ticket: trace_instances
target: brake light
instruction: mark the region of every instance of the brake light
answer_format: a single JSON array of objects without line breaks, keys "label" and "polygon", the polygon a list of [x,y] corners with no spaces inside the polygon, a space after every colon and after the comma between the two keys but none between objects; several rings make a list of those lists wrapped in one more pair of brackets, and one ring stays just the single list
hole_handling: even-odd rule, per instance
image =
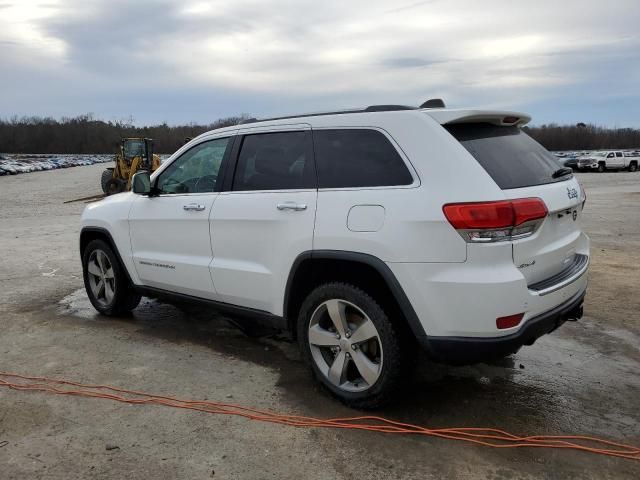
[{"label": "brake light", "polygon": [[521,313],[517,314],[503,317],[496,318],[496,325],[498,329],[505,329],[514,327],[518,325],[522,319],[525,313]]},{"label": "brake light", "polygon": [[548,213],[546,206],[541,198],[526,198],[521,199],[486,202],[448,204],[443,206],[444,215],[451,224],[467,242],[491,242],[509,240],[526,237],[534,233]]}]

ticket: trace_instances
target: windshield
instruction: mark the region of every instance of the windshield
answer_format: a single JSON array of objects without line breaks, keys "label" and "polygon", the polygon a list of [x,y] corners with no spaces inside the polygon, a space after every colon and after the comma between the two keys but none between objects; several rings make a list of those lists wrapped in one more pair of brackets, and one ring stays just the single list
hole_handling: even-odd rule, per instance
[{"label": "windshield", "polygon": [[145,153],[145,145],[143,140],[126,140],[124,144],[124,152],[125,158],[132,158],[138,156],[144,157]]},{"label": "windshield", "polygon": [[556,157],[517,127],[496,126],[488,123],[449,124],[444,126],[469,152],[496,182],[501,189],[511,189],[558,182],[572,178],[570,173],[553,178],[560,166]]}]

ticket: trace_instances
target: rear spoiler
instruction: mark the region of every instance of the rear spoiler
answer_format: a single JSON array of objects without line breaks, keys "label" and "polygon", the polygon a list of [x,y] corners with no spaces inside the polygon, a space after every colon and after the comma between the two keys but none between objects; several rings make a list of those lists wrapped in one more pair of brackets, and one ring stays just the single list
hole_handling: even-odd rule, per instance
[{"label": "rear spoiler", "polygon": [[532,118],[528,115],[520,112],[508,111],[469,110],[441,109],[424,109],[423,111],[429,115],[442,125],[448,124],[469,123],[488,123],[500,126],[522,126],[528,123]]}]

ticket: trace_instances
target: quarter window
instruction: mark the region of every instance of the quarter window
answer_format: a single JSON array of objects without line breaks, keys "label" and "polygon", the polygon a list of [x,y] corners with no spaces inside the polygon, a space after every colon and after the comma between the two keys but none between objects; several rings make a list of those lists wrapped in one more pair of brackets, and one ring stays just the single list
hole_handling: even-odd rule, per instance
[{"label": "quarter window", "polygon": [[299,131],[297,132],[283,132],[247,135],[243,140],[234,177],[232,189],[236,191],[293,189],[316,188],[310,131]]},{"label": "quarter window", "polygon": [[222,138],[201,143],[190,149],[173,162],[161,173],[156,186],[162,194],[206,193],[215,191],[222,161],[229,144],[229,138]]},{"label": "quarter window", "polygon": [[376,187],[410,185],[413,181],[412,176],[404,162],[390,141],[379,131],[368,129],[332,129],[328,130],[314,130],[313,136],[319,188]]}]

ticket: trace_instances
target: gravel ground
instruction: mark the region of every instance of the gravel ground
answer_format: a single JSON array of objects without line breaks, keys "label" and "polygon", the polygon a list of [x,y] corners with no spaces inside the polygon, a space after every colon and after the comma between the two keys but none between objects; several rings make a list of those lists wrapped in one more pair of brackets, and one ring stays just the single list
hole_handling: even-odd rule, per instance
[{"label": "gravel ground", "polygon": [[[98,193],[101,165],[0,177],[0,323],[0,370],[108,384],[196,399],[218,400],[320,417],[351,416],[355,413],[334,402],[311,381],[293,344],[277,337],[247,337],[226,318],[206,310],[181,308],[146,300],[132,316],[114,319],[99,318],[90,306],[83,291],[77,243],[79,216],[84,204],[62,204],[66,200]],[[490,478],[640,478],[640,463],[567,451],[487,449],[437,439],[393,436],[362,432],[300,429],[156,406],[131,406],[107,401],[0,390],[0,478],[183,478],[187,479],[344,478]],[[640,445],[640,302],[637,257],[640,246],[640,173],[578,174],[588,191],[585,226],[593,241],[590,286],[582,322],[570,323],[500,363],[453,369],[422,362],[410,391],[401,402],[380,412],[384,416],[429,426],[493,426],[520,434],[590,434]]]}]

